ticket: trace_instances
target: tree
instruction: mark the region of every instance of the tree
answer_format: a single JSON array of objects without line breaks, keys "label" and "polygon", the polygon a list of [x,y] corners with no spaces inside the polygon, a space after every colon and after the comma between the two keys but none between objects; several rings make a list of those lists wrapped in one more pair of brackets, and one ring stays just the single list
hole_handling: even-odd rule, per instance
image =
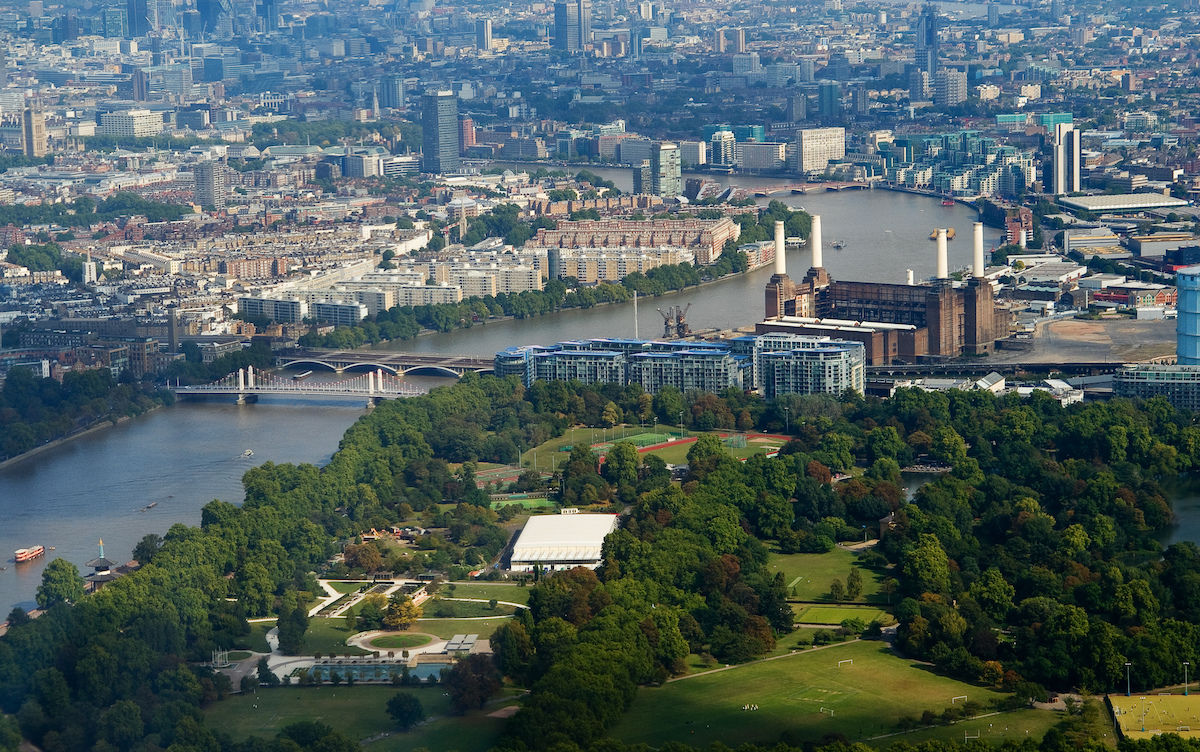
[{"label": "tree", "polygon": [[389,603],[383,619],[383,624],[387,629],[396,630],[407,629],[413,625],[417,619],[421,617],[422,611],[421,605],[416,604],[407,594],[397,594],[392,596]]},{"label": "tree", "polygon": [[862,593],[863,581],[860,569],[856,567],[851,569],[846,581],[846,596],[847,600],[856,600]]},{"label": "tree", "polygon": [[458,661],[444,676],[443,683],[447,688],[453,706],[457,712],[480,708],[501,688],[501,679],[499,671],[490,655],[480,654],[472,654]]},{"label": "tree", "polygon": [[621,422],[621,411],[614,402],[609,401],[603,409],[601,418],[607,427],[611,427],[616,425]]},{"label": "tree", "polygon": [[937,593],[946,593],[950,586],[950,574],[949,561],[945,551],[936,536],[923,532],[916,543],[905,548],[901,557],[901,571],[904,576],[903,583],[908,592],[919,594],[926,592]]},{"label": "tree", "polygon": [[847,596],[846,588],[840,579],[835,579],[831,582],[830,589],[830,596],[832,600],[838,601],[845,600]]},{"label": "tree", "polygon": [[41,585],[37,589],[36,600],[40,608],[45,609],[60,603],[72,604],[82,599],[85,593],[84,586],[84,581],[75,565],[61,558],[56,558],[48,564],[43,572]]},{"label": "tree", "polygon": [[387,712],[401,730],[406,731],[419,723],[426,717],[419,699],[412,692],[398,692],[387,701]]},{"label": "tree", "polygon": [[158,534],[151,533],[144,536],[133,549],[131,557],[143,566],[149,563],[162,545],[162,539]]}]

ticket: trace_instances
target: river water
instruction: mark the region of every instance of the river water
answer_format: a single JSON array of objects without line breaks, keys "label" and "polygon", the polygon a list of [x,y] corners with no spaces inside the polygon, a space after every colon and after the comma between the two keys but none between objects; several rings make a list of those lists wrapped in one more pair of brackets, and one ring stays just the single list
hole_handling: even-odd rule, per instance
[{"label": "river water", "polygon": [[[949,244],[950,270],[969,267],[972,255],[972,224],[978,216],[974,210],[960,204],[944,208],[939,200],[920,195],[881,190],[861,190],[798,195],[784,194],[770,197],[823,216],[824,265],[835,279],[904,283],[907,269],[912,269],[917,281],[934,275],[935,249],[928,236],[934,227],[954,227],[958,238]],[[489,356],[506,346],[524,344],[549,344],[564,340],[594,337],[633,337],[635,333],[633,305],[629,303],[582,310],[574,309],[539,318],[493,322],[463,330],[381,345],[385,349]],[[767,267],[701,287],[638,301],[637,334],[644,338],[662,337],[663,321],[656,308],[692,305],[687,316],[692,329],[749,327],[763,318],[764,288],[773,271]],[[789,184],[788,179],[729,176],[705,176],[723,184],[752,187]],[[802,279],[810,264],[809,250],[802,248],[788,252],[788,273],[795,279]],[[630,170],[603,168],[591,170],[625,190],[632,188]],[[1000,243],[1000,230],[985,227],[985,248],[989,250]],[[833,241],[845,241],[845,248],[834,250]]]},{"label": "river water", "polygon": [[[56,556],[68,559],[83,571],[85,562],[97,556],[97,540],[104,539],[106,557],[119,562],[129,561],[133,546],[147,533],[164,534],[172,524],[198,525],[202,506],[215,498],[237,503],[242,501],[241,475],[263,461],[324,464],[334,452],[346,428],[364,412],[362,402],[277,402],[241,405],[214,401],[182,403],[121,424],[90,433],[0,469],[0,567],[0,622],[14,604],[30,608],[45,564]],[[11,551],[37,544],[56,548],[38,561],[14,565]],[[242,456],[247,448],[255,453],[250,458]]]}]

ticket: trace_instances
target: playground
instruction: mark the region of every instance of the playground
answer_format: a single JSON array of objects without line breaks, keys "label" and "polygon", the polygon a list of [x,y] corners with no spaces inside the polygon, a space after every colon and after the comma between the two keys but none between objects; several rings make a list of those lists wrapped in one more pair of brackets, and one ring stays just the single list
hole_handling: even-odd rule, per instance
[{"label": "playground", "polygon": [[1133,739],[1141,739],[1165,733],[1171,733],[1192,739],[1200,738],[1200,696],[1162,693],[1158,694],[1135,694],[1128,696],[1121,694],[1107,695],[1117,723],[1123,736]]}]

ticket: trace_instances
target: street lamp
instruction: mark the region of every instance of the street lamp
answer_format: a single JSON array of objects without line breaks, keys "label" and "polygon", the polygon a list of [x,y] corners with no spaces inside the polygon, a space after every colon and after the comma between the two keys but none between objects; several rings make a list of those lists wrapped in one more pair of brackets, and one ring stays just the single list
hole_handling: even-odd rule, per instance
[{"label": "street lamp", "polygon": [[684,427],[683,418],[684,412],[682,409],[679,413],[679,421],[680,435],[682,439],[684,432]]},{"label": "street lamp", "polygon": [[1184,695],[1188,697],[1188,669],[1191,663],[1186,661],[1181,665],[1183,665],[1185,677],[1184,690]]},{"label": "street lamp", "polygon": [[1132,664],[1129,662],[1125,662],[1124,665],[1126,669],[1127,679],[1127,697],[1131,696],[1130,673],[1130,669]]},{"label": "street lamp", "polygon": [[785,414],[785,435],[790,433],[790,408],[784,405],[783,410]]}]

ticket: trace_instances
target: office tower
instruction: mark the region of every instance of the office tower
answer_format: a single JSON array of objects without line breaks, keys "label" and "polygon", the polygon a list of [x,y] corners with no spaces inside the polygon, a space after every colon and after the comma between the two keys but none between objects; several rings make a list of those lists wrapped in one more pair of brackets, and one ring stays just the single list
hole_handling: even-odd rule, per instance
[{"label": "office tower", "polygon": [[214,160],[199,163],[193,168],[194,190],[195,202],[204,207],[212,207],[217,210],[225,208],[228,197],[228,168],[224,163]]},{"label": "office tower", "polygon": [[718,29],[714,32],[713,51],[717,53],[726,53],[726,42],[724,29]]},{"label": "office tower", "polygon": [[650,160],[642,160],[640,163],[633,166],[632,173],[633,193],[636,195],[641,195],[649,193],[653,191],[653,181],[650,163]]},{"label": "office tower", "polygon": [[126,31],[130,37],[138,37],[146,35],[153,27],[150,20],[151,6],[155,4],[155,0],[127,0],[126,7]]},{"label": "office tower", "polygon": [[465,152],[467,149],[476,145],[476,129],[472,118],[463,115],[459,120],[459,140],[461,149]]},{"label": "office tower", "polygon": [[938,70],[934,77],[935,83],[935,103],[940,107],[950,107],[963,103],[967,98],[967,75],[965,71],[945,68]]},{"label": "office tower", "polygon": [[22,132],[23,152],[26,157],[41,157],[47,154],[47,133],[45,123],[45,114],[37,107],[26,107],[23,112],[22,123]]},{"label": "office tower", "polygon": [[918,68],[933,75],[937,71],[939,52],[939,40],[938,36],[939,20],[937,7],[931,4],[925,6],[917,20],[915,49],[916,55],[916,64]]},{"label": "office tower", "polygon": [[743,53],[747,51],[746,46],[746,38],[745,29],[740,27],[734,30],[734,47],[733,52],[738,53]]},{"label": "office tower", "polygon": [[260,20],[260,24],[262,29],[267,32],[277,30],[280,26],[280,14],[278,0],[258,0],[256,7],[256,14]]},{"label": "office tower", "polygon": [[452,172],[458,169],[460,165],[459,127],[458,123],[457,98],[451,90],[432,90],[425,93],[422,103],[423,157],[423,171],[434,174],[442,174]]},{"label": "office tower", "polygon": [[223,39],[232,38],[232,20],[234,14],[232,0],[197,0],[196,9],[199,13],[202,33],[208,36]]},{"label": "office tower", "polygon": [[802,93],[797,93],[787,97],[785,108],[785,117],[788,122],[799,122],[807,119],[808,105],[808,99],[806,95]]},{"label": "office tower", "polygon": [[799,64],[800,72],[800,81],[807,83],[815,82],[816,65],[814,60],[806,58],[800,60]]},{"label": "office tower", "polygon": [[854,111],[856,115],[865,115],[869,114],[870,104],[869,90],[866,84],[857,84],[853,90],[853,101]]},{"label": "office tower", "polygon": [[126,26],[126,11],[118,7],[109,7],[102,11],[102,20],[103,36],[110,38],[120,38],[125,36]]},{"label": "office tower", "polygon": [[378,91],[381,106],[387,108],[400,109],[404,108],[405,92],[404,78],[400,75],[387,75],[380,78]]},{"label": "office tower", "polygon": [[931,95],[930,76],[928,72],[923,70],[915,70],[910,74],[909,83],[909,97],[910,101],[925,101],[929,99]]},{"label": "office tower", "polygon": [[571,53],[580,52],[591,42],[591,0],[556,0],[554,8],[554,48]]},{"label": "office tower", "polygon": [[736,139],[733,133],[727,130],[721,130],[714,132],[710,140],[711,164],[725,166],[734,166],[736,158]]},{"label": "office tower", "polygon": [[796,132],[794,144],[795,148],[795,171],[802,174],[823,171],[831,160],[839,160],[845,158],[845,129],[841,127],[831,128],[803,129]]},{"label": "office tower", "polygon": [[1052,183],[1050,187],[1054,195],[1059,195],[1078,192],[1081,190],[1081,180],[1080,169],[1081,153],[1080,134],[1071,123],[1059,123],[1054,126],[1052,142]]},{"label": "office tower", "polygon": [[682,194],[681,163],[681,157],[678,145],[671,142],[657,142],[651,147],[650,158],[650,164],[652,187],[651,194],[666,197],[673,197]]},{"label": "office tower", "polygon": [[993,2],[988,4],[988,26],[994,28],[1000,25],[1000,9],[997,3]]},{"label": "office tower", "polygon": [[819,85],[818,94],[818,108],[821,119],[834,120],[841,117],[841,99],[842,93],[840,84],[836,82],[824,82]]},{"label": "office tower", "polygon": [[476,46],[479,51],[490,51],[492,47],[492,21],[489,19],[478,19],[475,24],[475,32]]}]

